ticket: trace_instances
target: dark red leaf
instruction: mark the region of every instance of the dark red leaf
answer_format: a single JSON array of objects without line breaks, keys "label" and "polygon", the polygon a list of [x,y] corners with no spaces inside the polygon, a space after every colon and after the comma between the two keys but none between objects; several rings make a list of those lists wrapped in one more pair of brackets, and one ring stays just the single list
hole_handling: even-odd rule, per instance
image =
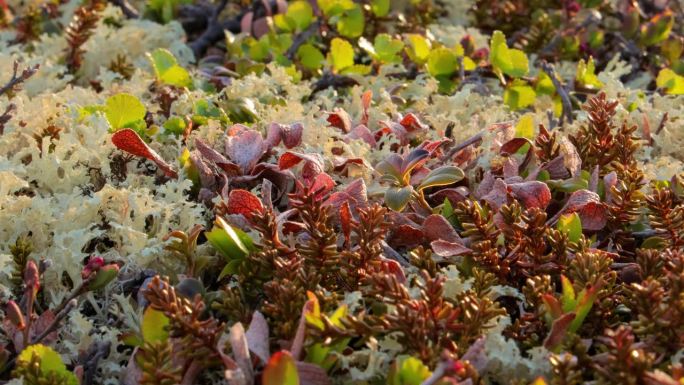
[{"label": "dark red leaf", "polygon": [[315,192],[317,199],[321,199],[329,192],[335,187],[335,183],[333,179],[325,172],[321,172],[314,177],[311,181],[310,188],[312,192]]},{"label": "dark red leaf", "polygon": [[405,224],[394,227],[390,238],[388,241],[391,245],[396,246],[412,246],[420,244],[423,240],[425,235],[422,229]]},{"label": "dark red leaf", "polygon": [[335,108],[332,113],[331,111],[327,118],[328,123],[334,127],[341,129],[344,133],[348,133],[351,131],[352,125],[351,119],[348,113],[344,110],[339,108]]},{"label": "dark red leaf", "polygon": [[287,151],[281,155],[278,165],[281,170],[292,168],[304,160],[305,164],[302,175],[305,179],[309,179],[322,172],[324,168],[322,156],[319,154],[309,154]]},{"label": "dark red leaf", "polygon": [[516,153],[518,150],[526,144],[532,145],[532,142],[526,138],[518,137],[510,140],[503,144],[498,152],[502,155],[508,155]]},{"label": "dark red leaf", "polygon": [[383,257],[381,257],[381,268],[383,272],[394,275],[396,277],[398,282],[402,283],[406,283],[406,277],[402,267],[397,261]]},{"label": "dark red leaf", "polygon": [[377,143],[376,139],[367,126],[363,125],[356,125],[345,137],[345,141],[360,139],[364,141],[372,147],[376,147]]},{"label": "dark red leaf", "polygon": [[403,117],[399,123],[405,128],[407,132],[420,131],[426,131],[429,127],[421,122],[415,114],[409,113]]},{"label": "dark red leaf", "polygon": [[506,183],[500,179],[496,179],[493,183],[492,187],[489,192],[485,195],[481,197],[481,199],[487,201],[491,207],[497,210],[503,205],[508,203],[508,191]]},{"label": "dark red leaf", "polygon": [[143,157],[153,162],[163,171],[165,175],[171,178],[177,178],[178,176],[177,172],[152,149],[140,137],[136,132],[131,129],[123,129],[116,132],[112,135],[112,142],[117,148],[121,150],[137,156]]},{"label": "dark red leaf", "polygon": [[521,201],[522,201],[526,208],[536,207],[541,209],[545,209],[551,201],[551,191],[545,183],[538,181],[527,181],[527,182],[508,184],[508,188],[515,197]]},{"label": "dark red leaf", "polygon": [[428,216],[423,223],[423,230],[427,238],[432,241],[437,240],[443,240],[451,242],[460,242],[461,238],[452,226],[442,215],[434,214]]},{"label": "dark red leaf", "polygon": [[252,193],[246,190],[239,189],[235,189],[230,192],[226,210],[228,214],[241,214],[251,221],[255,213],[263,213],[264,209],[260,200]]},{"label": "dark red leaf", "polygon": [[303,129],[303,125],[300,123],[296,123],[289,125],[275,123],[271,123],[268,129],[268,133],[266,143],[271,147],[277,146],[282,141],[286,148],[290,149],[301,144]]},{"label": "dark red leaf", "polygon": [[603,229],[607,221],[607,215],[605,206],[600,201],[599,195],[591,191],[582,189],[574,192],[568,199],[565,205],[553,219],[549,221],[553,223],[558,220],[561,214],[577,212],[580,217],[583,229],[593,231],[599,230]]},{"label": "dark red leaf", "polygon": [[234,163],[229,160],[222,154],[212,148],[202,140],[196,138],[195,142],[195,146],[197,150],[202,156],[204,159],[209,161],[215,164],[222,169],[229,175],[239,175],[239,167]]},{"label": "dark red leaf", "polygon": [[448,199],[453,207],[459,202],[464,201],[468,195],[468,191],[466,187],[461,186],[459,187],[442,189],[433,194],[429,195],[430,200],[439,204],[443,203],[444,199]]}]

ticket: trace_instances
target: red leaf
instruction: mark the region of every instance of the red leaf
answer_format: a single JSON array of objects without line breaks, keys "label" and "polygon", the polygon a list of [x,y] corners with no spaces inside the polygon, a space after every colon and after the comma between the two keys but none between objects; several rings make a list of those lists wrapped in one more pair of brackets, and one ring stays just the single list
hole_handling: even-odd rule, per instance
[{"label": "red leaf", "polygon": [[333,193],[324,204],[331,205],[336,208],[340,208],[343,203],[349,202],[351,208],[365,208],[367,205],[367,191],[365,183],[362,178],[358,178],[345,187],[344,190]]},{"label": "red leaf", "polygon": [[466,187],[461,186],[456,188],[448,188],[440,190],[433,194],[429,195],[430,200],[439,204],[443,203],[444,199],[448,199],[453,207],[459,202],[464,201],[468,195],[468,191]]},{"label": "red leaf", "polygon": [[532,145],[532,142],[526,138],[518,137],[510,140],[503,144],[498,152],[502,155],[508,155],[516,153],[518,150],[526,144]]},{"label": "red leaf", "polygon": [[345,133],[349,133],[351,129],[352,125],[351,119],[348,113],[344,110],[339,108],[335,108],[332,113],[331,111],[327,118],[328,123],[334,127],[341,129]]},{"label": "red leaf", "polygon": [[171,178],[178,178],[177,172],[152,149],[144,142],[136,132],[130,129],[123,129],[116,132],[112,135],[112,143],[121,150],[137,156],[143,157],[153,162],[163,171],[165,175]]},{"label": "red leaf", "polygon": [[403,117],[399,123],[405,128],[407,132],[420,131],[424,131],[428,129],[428,126],[420,122],[420,121],[416,115],[411,112]]},{"label": "red leaf", "polygon": [[423,230],[428,239],[432,241],[437,240],[443,240],[451,242],[460,242],[461,238],[452,226],[442,215],[434,214],[428,216],[423,223]]},{"label": "red leaf", "polygon": [[595,231],[604,228],[607,220],[607,215],[605,207],[600,201],[600,197],[594,192],[586,190],[578,190],[571,195],[563,209],[560,211],[563,213],[568,213],[577,212],[581,220],[583,229]]},{"label": "red leaf", "polygon": [[[226,139],[226,153],[231,160],[240,166],[243,174],[249,174],[254,167],[267,150],[267,146],[263,139],[261,134],[257,131],[234,126],[229,130],[236,133]],[[240,130],[238,132],[236,128]]]},{"label": "red leaf", "polygon": [[205,159],[212,162],[225,171],[230,175],[239,175],[239,167],[234,163],[229,160],[224,156],[220,153],[212,148],[202,140],[196,138],[195,142],[195,146],[197,150],[201,155]]},{"label": "red leaf", "polygon": [[345,137],[345,142],[352,140],[360,139],[364,141],[372,147],[376,147],[377,143],[376,139],[367,126],[363,125],[356,125]]},{"label": "red leaf", "polygon": [[362,96],[362,111],[363,109],[361,120],[361,124],[366,125],[368,124],[369,117],[368,110],[369,110],[372,99],[372,95],[373,95],[371,90],[366,90]]},{"label": "red leaf", "polygon": [[575,312],[570,312],[572,313],[567,313],[556,319],[554,321],[552,325],[551,330],[544,341],[543,345],[547,349],[552,350],[556,348],[563,340],[572,322],[575,318]]},{"label": "red leaf", "polygon": [[406,277],[402,267],[397,261],[383,257],[381,257],[381,268],[383,272],[391,274],[396,277],[398,282],[402,283],[406,283]]},{"label": "red leaf", "polygon": [[304,168],[302,170],[302,176],[306,179],[312,178],[318,174],[323,172],[324,168],[323,159],[320,154],[308,154],[288,151],[281,155],[278,165],[281,170],[285,170],[293,167],[303,161],[305,162]]},{"label": "red leaf", "polygon": [[538,181],[528,181],[526,182],[509,184],[508,187],[512,194],[518,199],[522,201],[526,208],[536,207],[541,209],[545,209],[551,200],[551,191],[545,183]]},{"label": "red leaf", "polygon": [[395,246],[411,246],[419,244],[423,241],[425,234],[421,229],[405,224],[401,224],[403,225],[395,226],[393,231],[389,243]]},{"label": "red leaf", "polygon": [[496,179],[493,183],[492,187],[488,193],[480,199],[487,201],[491,207],[497,210],[503,205],[508,203],[508,191],[506,183],[500,179]]},{"label": "red leaf", "polygon": [[348,200],[341,205],[340,211],[340,217],[341,225],[345,240],[345,244],[349,245],[350,241],[351,228],[352,218],[351,212]]},{"label": "red leaf", "polygon": [[519,165],[516,159],[512,157],[508,157],[504,163],[503,168],[503,174],[504,178],[507,182],[511,182],[510,178],[519,177]]},{"label": "red leaf", "polygon": [[310,190],[316,194],[318,200],[324,196],[335,187],[335,183],[333,179],[325,172],[321,172],[315,176],[311,182],[310,186]]},{"label": "red leaf", "polygon": [[263,213],[264,209],[260,200],[253,194],[247,190],[239,189],[233,189],[229,195],[226,210],[228,214],[241,214],[250,221],[251,221],[255,213]]},{"label": "red leaf", "polygon": [[301,144],[303,129],[303,125],[300,123],[295,123],[291,125],[287,125],[275,123],[271,123],[269,126],[266,142],[271,148],[277,145],[282,141],[286,148],[290,149]]},{"label": "red leaf", "polygon": [[435,240],[430,244],[434,253],[439,256],[444,257],[458,256],[472,252],[472,250],[466,247],[460,242],[451,242],[443,240]]}]

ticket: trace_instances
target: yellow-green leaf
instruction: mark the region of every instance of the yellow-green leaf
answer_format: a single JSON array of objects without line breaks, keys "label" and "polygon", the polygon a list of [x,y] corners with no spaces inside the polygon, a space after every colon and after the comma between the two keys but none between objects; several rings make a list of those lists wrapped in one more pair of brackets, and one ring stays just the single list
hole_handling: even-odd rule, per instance
[{"label": "yellow-green leaf", "polygon": [[166,328],[169,323],[169,319],[165,316],[163,312],[156,310],[149,306],[144,312],[141,327],[142,334],[144,342],[161,342],[167,339],[169,334]]},{"label": "yellow-green leaf", "polygon": [[355,3],[353,8],[343,13],[339,18],[336,27],[340,35],[349,38],[355,38],[361,36],[364,30],[365,24],[365,18],[361,6]]},{"label": "yellow-green leaf", "polygon": [[112,96],[107,99],[105,105],[105,115],[113,130],[117,130],[123,128],[133,128],[137,122],[144,120],[146,112],[145,106],[133,95],[125,93],[121,93]]},{"label": "yellow-green leaf", "polygon": [[427,61],[427,67],[429,74],[436,77],[439,76],[454,74],[458,69],[458,58],[454,51],[448,49],[443,47],[439,47],[430,51]]},{"label": "yellow-green leaf", "polygon": [[513,110],[519,110],[527,107],[533,104],[536,98],[536,94],[533,88],[521,81],[515,81],[504,90],[504,102]]},{"label": "yellow-green leaf", "polygon": [[325,58],[319,49],[312,45],[307,43],[299,47],[297,54],[302,65],[308,69],[313,70],[319,69],[324,64]]},{"label": "yellow-green leaf", "polygon": [[684,77],[679,75],[670,69],[666,68],[660,71],[657,77],[656,82],[658,88],[664,89],[667,94],[680,95],[684,94]]},{"label": "yellow-green leaf", "polygon": [[576,212],[571,214],[562,215],[559,220],[557,226],[558,230],[559,230],[567,235],[570,241],[574,242],[578,242],[582,235],[582,226],[580,217]]},{"label": "yellow-green leaf", "polygon": [[533,140],[535,136],[534,119],[534,114],[526,114],[521,117],[518,123],[515,128],[515,137],[521,137]]},{"label": "yellow-green leaf", "polygon": [[590,55],[588,62],[585,62],[582,58],[578,64],[575,81],[588,89],[598,89],[603,87],[603,83],[600,81],[595,73],[595,64],[593,59]]},{"label": "yellow-green leaf", "polygon": [[431,51],[431,46],[430,41],[421,35],[417,34],[410,34],[406,36],[408,43],[405,49],[407,54],[412,61],[417,64],[420,65],[424,64],[428,59],[428,57]]},{"label": "yellow-green leaf", "polygon": [[371,0],[371,9],[373,13],[376,17],[383,17],[387,15],[389,13],[390,9],[391,1],[389,0]]},{"label": "yellow-green leaf", "polygon": [[330,48],[329,59],[332,66],[335,71],[339,72],[345,69],[354,65],[354,50],[351,44],[346,40],[339,38],[334,38],[331,42]]},{"label": "yellow-green leaf", "polygon": [[171,52],[166,49],[159,48],[148,54],[153,66],[157,79],[166,84],[181,87],[188,87],[192,86],[192,80],[188,72],[178,64],[176,59]]},{"label": "yellow-green leaf", "polygon": [[522,77],[528,73],[528,59],[524,52],[516,49],[510,49],[507,45],[504,34],[500,31],[495,31],[491,39],[489,60],[493,67],[495,72],[497,72],[503,83],[503,78],[501,74],[506,74],[512,77]]}]

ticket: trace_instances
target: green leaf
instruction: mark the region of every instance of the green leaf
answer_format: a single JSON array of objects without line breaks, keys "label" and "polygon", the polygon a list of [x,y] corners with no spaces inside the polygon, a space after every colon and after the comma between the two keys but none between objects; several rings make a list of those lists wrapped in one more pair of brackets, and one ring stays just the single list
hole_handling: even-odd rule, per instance
[{"label": "green leaf", "polygon": [[353,8],[344,12],[339,18],[336,27],[340,35],[349,38],[356,38],[362,35],[365,25],[365,18],[361,6],[355,3]]},{"label": "green leaf", "polygon": [[575,310],[577,303],[576,294],[573,286],[569,279],[563,275],[561,275],[562,295],[561,299],[562,307],[562,311],[565,313],[570,312]]},{"label": "green leaf", "polygon": [[165,316],[163,312],[156,310],[148,306],[143,315],[141,330],[144,342],[161,342],[167,339],[169,335],[168,330],[165,328],[169,325],[170,319]]},{"label": "green leaf", "polygon": [[450,75],[456,72],[459,68],[457,55],[453,51],[443,47],[439,47],[430,51],[427,60],[427,68],[429,74],[435,77],[442,75]]},{"label": "green leaf", "polygon": [[171,133],[175,135],[182,135],[185,130],[187,125],[184,119],[178,116],[173,116],[168,119],[163,125],[165,131]]},{"label": "green leaf", "polygon": [[339,72],[345,69],[354,65],[354,51],[352,45],[346,40],[339,38],[334,38],[331,42],[330,49],[329,60],[332,66],[335,71]]},{"label": "green leaf", "polygon": [[405,208],[409,201],[414,190],[411,186],[398,187],[392,186],[387,189],[385,195],[385,204],[393,210],[400,212]]},{"label": "green leaf", "polygon": [[313,10],[311,6],[308,1],[301,0],[289,3],[285,17],[292,21],[293,29],[304,30],[310,25],[313,20],[314,15]]},{"label": "green leaf", "polygon": [[299,385],[299,376],[294,358],[292,356],[288,351],[283,350],[272,355],[263,371],[262,380],[263,385]]},{"label": "green leaf", "polygon": [[526,114],[521,117],[518,123],[515,128],[515,137],[528,138],[526,139],[534,140],[535,136],[534,119],[534,114]]},{"label": "green leaf", "polygon": [[45,375],[48,376],[52,375],[58,377],[54,382],[57,383],[71,385],[76,385],[79,383],[75,375],[69,371],[68,371],[59,354],[50,347],[40,344],[35,344],[27,347],[21,352],[17,358],[17,366],[29,365],[35,354],[39,359],[39,364],[40,372]]},{"label": "green leaf", "polygon": [[510,107],[514,111],[526,108],[532,105],[536,99],[536,94],[533,88],[523,81],[517,79],[504,90],[504,103]]},{"label": "green leaf", "polygon": [[375,56],[376,59],[384,63],[393,63],[400,62],[402,58],[398,55],[404,47],[403,41],[397,39],[393,39],[389,34],[378,34],[375,38],[373,47]]},{"label": "green leaf", "polygon": [[421,182],[417,188],[419,191],[431,187],[449,185],[458,182],[464,178],[464,173],[459,167],[453,166],[443,166],[431,171]]},{"label": "green leaf", "polygon": [[667,240],[661,237],[657,236],[653,236],[644,240],[641,245],[640,248],[645,249],[651,249],[660,250],[665,248],[668,244]]},{"label": "green leaf", "polygon": [[406,36],[408,42],[405,49],[407,54],[412,61],[418,65],[421,65],[427,62],[429,56],[431,51],[431,46],[430,42],[426,38],[421,35],[417,34],[410,34]]},{"label": "green leaf", "polygon": [[506,83],[501,74],[502,73],[506,74],[512,77],[520,77],[525,76],[528,72],[528,59],[524,52],[520,50],[508,48],[507,44],[505,40],[505,35],[500,31],[495,31],[491,39],[489,60],[493,67],[495,72],[499,74],[499,76],[503,83]]},{"label": "green leaf", "polygon": [[537,94],[549,95],[553,95],[556,91],[555,87],[550,77],[544,72],[540,72],[538,76],[536,81],[535,90]]},{"label": "green leaf", "polygon": [[563,233],[567,234],[569,240],[575,243],[579,241],[582,235],[582,227],[581,220],[578,214],[576,213],[566,214],[561,216],[557,224],[557,229]]},{"label": "green leaf", "polygon": [[229,225],[223,218],[217,217],[215,225],[213,229],[205,234],[209,243],[223,255],[229,263],[234,260],[240,260],[247,256],[254,247],[250,237],[242,231]]},{"label": "green leaf", "polygon": [[148,54],[153,66],[157,79],[163,83],[180,87],[192,87],[192,80],[187,70],[180,66],[178,64],[176,59],[171,52],[163,48],[159,48]]},{"label": "green leaf", "polygon": [[307,43],[300,46],[297,52],[297,55],[302,65],[306,68],[312,70],[316,70],[322,67],[325,60],[324,56],[319,49],[312,45]]},{"label": "green leaf", "polygon": [[371,9],[373,13],[376,17],[383,17],[387,15],[389,13],[391,4],[390,0],[371,0]]},{"label": "green leaf", "polygon": [[105,114],[110,125],[114,131],[124,128],[134,128],[140,121],[144,121],[146,110],[145,106],[133,95],[125,93],[121,93],[112,96],[107,99],[105,105]]},{"label": "green leaf", "polygon": [[602,285],[598,283],[597,285],[581,291],[577,297],[576,314],[575,318],[568,329],[568,331],[573,332],[573,333],[577,331],[593,306],[593,305],[596,300],[599,291]]},{"label": "green leaf", "polygon": [[595,73],[595,64],[593,59],[594,58],[590,56],[587,63],[581,59],[578,64],[576,75],[576,82],[589,89],[598,89],[603,87],[603,83],[599,80]]},{"label": "green leaf", "polygon": [[680,76],[670,69],[664,67],[659,73],[656,80],[656,84],[658,88],[664,89],[667,94],[680,95],[684,94],[684,76]]},{"label": "green leaf", "polygon": [[419,359],[414,357],[406,357],[408,358],[401,359],[393,364],[388,375],[388,385],[420,385],[432,374],[428,367]]}]

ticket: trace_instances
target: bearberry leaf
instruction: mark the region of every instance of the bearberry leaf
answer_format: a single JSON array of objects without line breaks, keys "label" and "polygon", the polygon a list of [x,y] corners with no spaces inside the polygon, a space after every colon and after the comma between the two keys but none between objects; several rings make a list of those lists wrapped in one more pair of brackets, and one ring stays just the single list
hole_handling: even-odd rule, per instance
[{"label": "bearberry leaf", "polygon": [[115,132],[112,136],[112,143],[119,149],[137,156],[140,156],[152,161],[170,178],[176,178],[179,176],[172,167],[151,148],[147,145],[137,133],[130,129],[126,128]]},{"label": "bearberry leaf", "polygon": [[421,182],[417,188],[419,191],[427,188],[452,184],[464,179],[464,174],[462,170],[455,166],[442,166],[430,172]]}]

